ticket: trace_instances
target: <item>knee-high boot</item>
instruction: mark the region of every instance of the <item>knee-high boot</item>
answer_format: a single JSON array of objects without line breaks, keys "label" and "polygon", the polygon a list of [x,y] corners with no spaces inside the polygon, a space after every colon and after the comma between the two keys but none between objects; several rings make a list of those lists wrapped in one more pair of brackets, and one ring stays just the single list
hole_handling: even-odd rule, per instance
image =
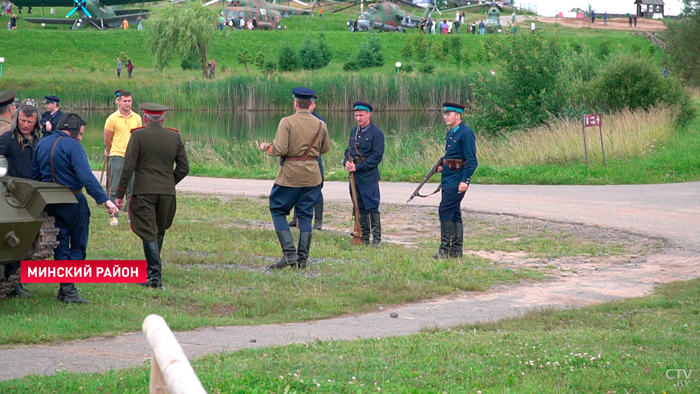
[{"label": "knee-high boot", "polygon": [[296,267],[300,269],[304,269],[307,267],[307,263],[309,255],[310,245],[312,237],[312,232],[300,232],[297,253],[297,262]]},{"label": "knee-high boot", "polygon": [[360,225],[362,233],[361,240],[361,244],[366,245],[370,244],[370,229],[371,231],[370,222],[370,214],[360,213]]},{"label": "knee-high boot", "polygon": [[277,263],[273,264],[268,267],[270,269],[282,269],[290,265],[297,265],[297,255],[291,231],[287,230],[283,231],[278,231],[277,233],[279,241],[283,251],[283,256]]},{"label": "knee-high boot", "polygon": [[147,262],[147,282],[141,285],[146,286],[153,288],[158,288],[162,287],[162,263],[160,257],[160,251],[158,242],[144,242],[143,245],[144,255]]},{"label": "knee-high boot", "polygon": [[371,225],[372,241],[372,246],[376,247],[380,247],[381,239],[381,215],[379,212],[370,214]]},{"label": "knee-high boot", "polygon": [[463,255],[463,226],[462,222],[453,222],[453,228],[451,240],[451,245],[449,251],[449,257],[457,258],[461,258]]},{"label": "knee-high boot", "polygon": [[82,304],[89,304],[90,302],[80,296],[77,289],[73,283],[60,283],[59,292],[57,298],[60,301],[67,304],[73,303]]},{"label": "knee-high boot", "polygon": [[314,222],[313,229],[316,230],[321,230],[322,228],[324,205],[323,201],[318,203],[314,205]]},{"label": "knee-high boot", "polygon": [[453,227],[453,222],[441,221],[441,242],[439,250],[437,254],[433,255],[433,258],[440,259],[444,259],[449,257],[450,248],[451,244]]}]

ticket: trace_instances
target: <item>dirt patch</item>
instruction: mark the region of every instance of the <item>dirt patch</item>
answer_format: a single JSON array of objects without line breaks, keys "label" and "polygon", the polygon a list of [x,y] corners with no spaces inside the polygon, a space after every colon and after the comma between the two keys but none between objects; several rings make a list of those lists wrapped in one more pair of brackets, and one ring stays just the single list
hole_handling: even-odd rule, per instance
[{"label": "dirt patch", "polygon": [[538,17],[537,20],[545,23],[552,24],[557,23],[565,27],[578,28],[591,28],[613,30],[646,31],[662,31],[667,29],[662,20],[653,20],[638,18],[636,27],[629,27],[628,18],[614,18],[608,19],[607,25],[603,24],[602,16],[598,16],[595,23],[591,23],[591,19],[560,18],[546,17]]}]

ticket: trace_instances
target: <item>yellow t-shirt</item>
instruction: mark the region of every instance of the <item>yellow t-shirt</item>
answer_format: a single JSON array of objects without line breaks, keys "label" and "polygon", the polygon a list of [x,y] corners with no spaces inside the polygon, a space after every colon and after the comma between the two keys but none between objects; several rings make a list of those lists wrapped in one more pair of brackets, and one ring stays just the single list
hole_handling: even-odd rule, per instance
[{"label": "yellow t-shirt", "polygon": [[114,156],[124,157],[125,153],[131,134],[131,130],[142,126],[142,118],[136,113],[131,110],[131,114],[127,117],[122,116],[118,110],[108,117],[105,124],[105,129],[112,131],[113,133],[111,149],[109,155]]}]

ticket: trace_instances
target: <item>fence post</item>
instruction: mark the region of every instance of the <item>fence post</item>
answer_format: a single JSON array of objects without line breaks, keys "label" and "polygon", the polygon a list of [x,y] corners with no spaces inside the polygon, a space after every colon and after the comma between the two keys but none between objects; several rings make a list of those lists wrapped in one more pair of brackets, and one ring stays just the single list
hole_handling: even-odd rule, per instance
[{"label": "fence post", "polygon": [[586,127],[585,120],[586,114],[582,115],[582,129],[584,146],[584,150],[586,166],[590,165],[589,164],[587,152],[587,146],[585,129]]},{"label": "fence post", "polygon": [[149,394],[207,394],[172,332],[163,318],[157,315],[149,315],[142,324],[142,330],[152,351],[152,355]]}]

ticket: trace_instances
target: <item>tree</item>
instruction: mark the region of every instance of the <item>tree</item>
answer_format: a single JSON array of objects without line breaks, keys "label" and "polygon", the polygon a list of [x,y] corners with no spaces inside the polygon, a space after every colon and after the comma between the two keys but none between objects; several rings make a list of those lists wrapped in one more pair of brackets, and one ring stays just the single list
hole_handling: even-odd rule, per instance
[{"label": "tree", "polygon": [[700,86],[700,69],[697,64],[700,64],[700,12],[695,11],[685,18],[667,23],[668,30],[663,34],[663,38],[667,45],[667,51],[671,73],[678,76],[692,85],[696,86]]},{"label": "tree", "polygon": [[266,62],[266,58],[264,53],[261,51],[259,51],[256,56],[254,60],[254,64],[260,69],[262,70],[265,66]]},{"label": "tree", "polygon": [[366,38],[360,46],[356,58],[357,62],[361,68],[381,67],[384,63],[384,58],[380,42],[376,35],[372,34],[366,37]]},{"label": "tree", "polygon": [[149,22],[145,30],[146,36],[146,48],[154,55],[156,69],[161,70],[167,66],[173,56],[187,57],[196,52],[201,60],[201,67],[204,79],[208,76],[207,57],[207,49],[216,27],[216,19],[217,11],[207,7],[203,7],[197,1],[180,5],[171,5],[157,13],[150,14]]},{"label": "tree", "polygon": [[295,51],[287,44],[282,50],[279,55],[278,62],[278,69],[280,72],[295,71],[300,68],[300,62],[298,57]]},{"label": "tree", "polygon": [[462,49],[462,40],[460,35],[453,35],[450,39],[450,54],[456,65],[458,70],[460,70],[461,65],[464,59]]},{"label": "tree", "polygon": [[247,64],[251,62],[252,60],[251,56],[250,55],[247,50],[245,50],[241,52],[238,52],[237,59],[238,63],[244,65],[246,72],[248,72],[248,68]]}]

